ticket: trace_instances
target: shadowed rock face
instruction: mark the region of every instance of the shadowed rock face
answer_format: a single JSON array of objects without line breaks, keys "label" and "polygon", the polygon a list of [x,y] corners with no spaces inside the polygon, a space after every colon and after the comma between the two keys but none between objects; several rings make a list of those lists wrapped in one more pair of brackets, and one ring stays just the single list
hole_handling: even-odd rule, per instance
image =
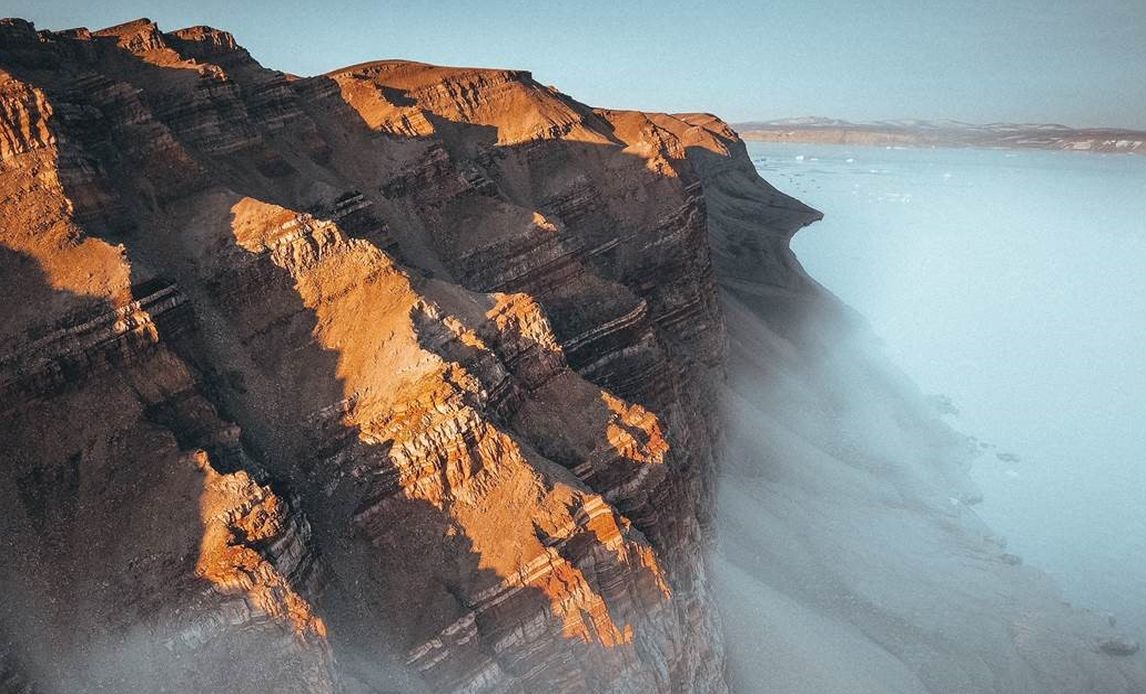
[{"label": "shadowed rock face", "polygon": [[724,691],[722,642],[704,570],[720,427],[715,408],[725,341],[709,253],[704,198],[686,151],[697,146],[725,158],[732,133],[716,119],[591,109],[519,72],[380,62],[304,79],[263,68],[225,32],[200,26],[166,34],[146,19],[103,30],[39,31],[17,19],[0,22],[0,284],[6,297],[0,318],[2,548],[4,676],[44,691],[267,691]]}]

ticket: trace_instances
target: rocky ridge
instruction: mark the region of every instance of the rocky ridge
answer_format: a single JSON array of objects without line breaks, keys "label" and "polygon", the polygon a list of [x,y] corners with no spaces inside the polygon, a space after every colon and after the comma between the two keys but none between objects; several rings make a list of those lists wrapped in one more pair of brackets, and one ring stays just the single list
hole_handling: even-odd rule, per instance
[{"label": "rocky ridge", "polygon": [[[285,687],[305,691],[442,690],[723,691],[721,640],[704,569],[719,422],[713,414],[725,340],[706,239],[704,203],[685,148],[719,145],[713,132],[675,116],[591,109],[517,71],[446,68],[388,60],[305,79],[263,68],[225,32],[201,26],[167,33],[146,19],[102,30],[38,31],[25,21],[0,23],[0,207],[4,220],[1,282],[11,297],[0,320],[5,525],[6,585],[18,596],[1,618],[18,634],[9,659],[48,691],[92,685],[135,690]],[[46,648],[65,655],[49,664],[36,656]]]}]

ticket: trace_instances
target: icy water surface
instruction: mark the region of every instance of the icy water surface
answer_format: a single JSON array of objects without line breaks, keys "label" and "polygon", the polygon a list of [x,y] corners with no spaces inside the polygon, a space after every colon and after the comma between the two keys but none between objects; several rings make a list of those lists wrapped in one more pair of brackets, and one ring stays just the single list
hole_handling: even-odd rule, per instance
[{"label": "icy water surface", "polygon": [[1127,630],[1146,638],[1146,156],[1031,151],[912,149],[749,143],[749,150],[761,175],[782,190],[824,211],[826,219],[800,232],[791,245],[809,273],[868,319],[897,363],[928,392],[947,396],[958,410],[953,426],[988,443],[973,472],[986,497],[977,512],[1009,541],[1011,551],[1052,573],[1072,603],[1114,612]]}]

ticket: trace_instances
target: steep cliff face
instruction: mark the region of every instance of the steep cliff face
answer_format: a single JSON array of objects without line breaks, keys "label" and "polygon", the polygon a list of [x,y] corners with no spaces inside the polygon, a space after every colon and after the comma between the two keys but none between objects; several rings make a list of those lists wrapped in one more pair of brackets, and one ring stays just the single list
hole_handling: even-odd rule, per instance
[{"label": "steep cliff face", "polygon": [[0,23],[0,215],[3,219],[0,281],[8,298],[0,318],[3,475],[4,565],[6,673],[51,692],[96,685],[119,690],[294,690],[724,691],[722,645],[704,569],[719,422],[714,412],[725,341],[706,238],[704,204],[680,134],[695,129],[672,116],[593,110],[517,71],[454,69],[399,62],[374,63],[304,80],[263,68],[226,33],[201,26],[165,34],[147,19],[99,31],[39,32],[23,21]]}]

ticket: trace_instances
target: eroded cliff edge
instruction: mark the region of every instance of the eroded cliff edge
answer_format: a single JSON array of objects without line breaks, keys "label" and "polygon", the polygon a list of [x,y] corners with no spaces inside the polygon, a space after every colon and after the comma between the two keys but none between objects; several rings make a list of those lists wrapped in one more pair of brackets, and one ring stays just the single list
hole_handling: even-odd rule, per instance
[{"label": "eroded cliff edge", "polygon": [[[200,26],[166,33],[145,19],[100,31],[48,32],[10,19],[0,25],[0,284],[8,300],[0,313],[2,586],[0,665],[6,685],[49,691],[722,691],[766,682],[740,660],[727,667],[706,556],[715,535],[716,460],[728,421],[734,447],[746,429],[727,416],[726,368],[784,371],[767,351],[741,349],[748,316],[798,325],[823,298],[787,251],[788,234],[818,214],[760,182],[733,131],[712,116],[650,114],[590,108],[518,71],[459,69],[387,60],[304,79],[263,68],[225,32]],[[733,651],[747,658],[766,616],[741,628]],[[720,292],[739,324],[725,330]]]},{"label": "eroded cliff edge", "polygon": [[3,285],[3,527],[9,660],[46,689],[261,690],[724,691],[723,656],[702,556],[710,521],[724,336],[707,244],[704,203],[681,138],[712,139],[709,133],[672,116],[591,109],[517,71],[445,68],[383,61],[304,80],[263,68],[225,32],[199,26],[166,34],[147,19],[99,31],[43,32],[15,19],[0,25]]}]

